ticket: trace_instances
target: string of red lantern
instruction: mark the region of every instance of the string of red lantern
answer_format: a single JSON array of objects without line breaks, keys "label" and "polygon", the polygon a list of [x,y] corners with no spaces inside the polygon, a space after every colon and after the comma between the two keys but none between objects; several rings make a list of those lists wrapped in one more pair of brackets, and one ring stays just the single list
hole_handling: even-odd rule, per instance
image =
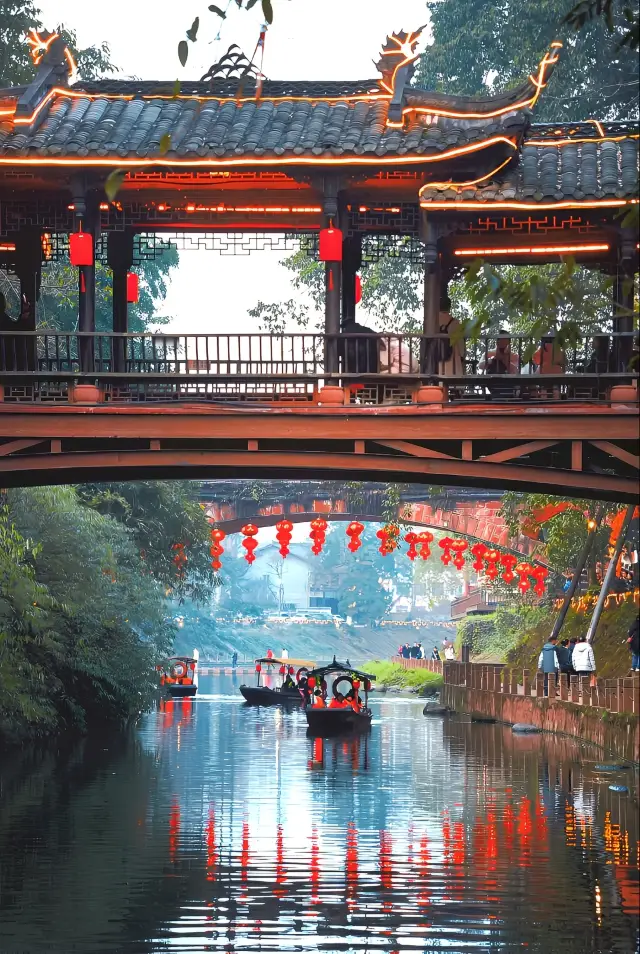
[{"label": "string of red lantern", "polygon": [[462,570],[465,564],[465,559],[463,555],[464,551],[468,549],[468,543],[465,539],[457,538],[452,541],[450,548],[454,553],[453,563],[457,570]]},{"label": "string of red lantern", "polygon": [[509,553],[502,553],[500,557],[500,561],[505,570],[502,574],[502,579],[504,582],[509,584],[514,582],[515,578],[513,570],[515,566],[518,562],[518,558],[514,555]]},{"label": "string of red lantern", "polygon": [[487,549],[484,558],[487,565],[485,572],[487,577],[492,580],[495,580],[499,574],[499,570],[497,564],[500,559],[500,552],[496,549]]},{"label": "string of red lantern", "polygon": [[533,567],[528,563],[522,562],[515,565],[515,571],[520,578],[518,583],[518,587],[523,593],[530,589],[531,585],[529,577],[533,571]]},{"label": "string of red lantern", "polygon": [[328,525],[326,520],[322,517],[313,519],[310,524],[311,530],[309,535],[314,542],[312,548],[312,552],[315,555],[319,555],[322,551],[323,546],[325,542],[327,529]]},{"label": "string of red lantern", "polygon": [[279,552],[284,559],[290,553],[289,546],[292,537],[293,523],[288,520],[281,520],[276,525],[276,538],[280,546]]},{"label": "string of red lantern", "polygon": [[241,532],[244,538],[241,542],[242,546],[248,551],[245,556],[245,560],[250,564],[255,561],[255,556],[254,551],[258,545],[258,541],[254,538],[258,532],[258,527],[250,523],[245,525],[241,528]]},{"label": "string of red lantern", "polygon": [[348,545],[349,550],[354,553],[361,547],[362,543],[360,536],[364,530],[364,525],[357,521],[353,521],[346,527],[346,534],[350,537],[350,541]]},{"label": "string of red lantern", "polygon": [[185,551],[185,545],[182,543],[176,543],[172,545],[173,557],[173,561],[176,568],[176,576],[180,579],[184,578],[185,572],[185,568],[187,561],[187,557]]},{"label": "string of red lantern", "polygon": [[443,551],[441,558],[442,563],[446,566],[450,563],[452,559],[451,552],[451,546],[453,542],[453,539],[449,537],[444,537],[439,541],[438,545]]},{"label": "string of red lantern", "polygon": [[532,570],[532,575],[536,581],[534,588],[534,592],[538,597],[542,597],[545,592],[545,581],[548,576],[548,571],[545,567],[538,565]]},{"label": "string of red lantern", "polygon": [[418,535],[414,532],[410,532],[405,535],[404,540],[408,545],[407,556],[411,561],[415,560],[415,559],[418,554],[417,549]]},{"label": "string of red lantern", "polygon": [[212,543],[210,549],[210,553],[213,559],[212,560],[211,565],[215,572],[217,572],[221,569],[222,564],[219,558],[224,553],[224,549],[221,545],[221,541],[225,539],[226,535],[225,531],[218,528],[212,528],[210,532]]},{"label": "string of red lantern", "polygon": [[398,538],[400,534],[400,529],[398,525],[391,523],[381,528],[377,531],[376,536],[382,541],[378,551],[383,555],[387,555],[394,552],[398,545]]},{"label": "string of red lantern", "polygon": [[417,542],[420,547],[419,554],[422,559],[426,560],[431,556],[431,552],[429,544],[433,542],[434,536],[430,531],[422,531],[417,536]]},{"label": "string of red lantern", "polygon": [[488,549],[484,543],[476,543],[471,549],[471,554],[476,558],[472,568],[478,572],[482,572],[484,569],[484,558]]}]

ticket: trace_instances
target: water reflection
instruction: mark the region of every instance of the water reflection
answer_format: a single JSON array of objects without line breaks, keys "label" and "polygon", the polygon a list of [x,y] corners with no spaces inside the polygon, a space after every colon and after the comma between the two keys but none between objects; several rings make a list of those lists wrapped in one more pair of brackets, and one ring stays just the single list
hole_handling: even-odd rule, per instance
[{"label": "water reflection", "polygon": [[281,951],[364,952],[521,950],[568,954],[636,951],[638,922],[638,819],[635,798],[612,792],[594,769],[599,753],[566,739],[516,737],[505,727],[423,719],[420,704],[398,700],[375,701],[372,734],[345,740],[308,740],[303,712],[244,708],[229,678],[203,679],[199,700],[166,700],[132,738],[6,761],[0,770],[0,950],[5,954],[190,951],[261,952]]}]

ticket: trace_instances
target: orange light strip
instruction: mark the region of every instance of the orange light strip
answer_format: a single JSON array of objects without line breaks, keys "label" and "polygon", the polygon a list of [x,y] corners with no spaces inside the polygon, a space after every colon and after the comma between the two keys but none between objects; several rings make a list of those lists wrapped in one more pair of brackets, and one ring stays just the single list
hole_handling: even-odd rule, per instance
[{"label": "orange light strip", "polygon": [[454,199],[450,201],[424,201],[420,203],[420,208],[445,210],[468,209],[478,210],[497,209],[518,209],[528,211],[546,209],[550,210],[559,209],[610,208],[617,208],[637,204],[639,199],[620,199],[602,200],[582,202],[578,200],[570,200],[551,203],[534,203],[507,201],[489,202],[491,201],[463,200]]},{"label": "orange light strip", "polygon": [[423,190],[437,188],[459,189],[463,189],[472,186],[489,179],[500,171],[504,167],[511,162],[513,157],[510,156],[494,169],[486,174],[473,180],[457,183],[451,181],[447,182],[433,182],[427,183],[421,187],[418,194],[420,196]]},{"label": "orange light strip", "polygon": [[593,123],[596,127],[600,136],[604,138],[606,134],[602,125],[597,119],[590,119],[586,122]]},{"label": "orange light strip", "polygon": [[480,119],[494,118],[520,109],[534,106],[540,95],[541,89],[545,87],[544,76],[548,66],[554,65],[559,59],[558,55],[550,57],[547,53],[539,65],[538,78],[528,77],[536,87],[534,94],[530,97],[517,103],[509,105],[500,109],[488,112],[461,112],[441,109],[436,107],[426,107],[408,106],[403,109],[403,115],[411,113],[441,116],[445,118]]},{"label": "orange light strip", "polygon": [[609,244],[579,244],[575,245],[536,246],[524,247],[490,248],[464,249],[455,249],[453,254],[458,257],[497,256],[507,254],[568,254],[576,252],[588,252],[607,251],[611,248]]},{"label": "orange light strip", "polygon": [[0,252],[4,252],[15,251],[16,248],[15,243],[5,242],[7,243],[0,243]]},{"label": "orange light strip", "polygon": [[626,140],[631,140],[640,138],[640,134],[627,134],[618,136],[587,137],[577,138],[568,138],[556,140],[525,140],[522,146],[527,146],[532,145],[542,147],[552,147],[562,146],[570,144],[587,143],[612,142],[618,142]]},{"label": "orange light strip", "polygon": [[215,206],[210,206],[191,204],[184,207],[164,205],[158,205],[158,211],[185,211],[190,213],[195,212],[238,213],[268,213],[278,214],[282,213],[297,214],[303,213],[316,214],[322,212],[322,207],[306,206],[296,207],[298,206],[287,207],[245,206],[235,207],[222,204]]},{"label": "orange light strip", "polygon": [[274,158],[259,158],[254,156],[232,159],[205,159],[149,158],[130,159],[116,156],[96,158],[57,158],[48,156],[36,157],[12,157],[0,156],[0,165],[17,166],[68,167],[140,168],[153,166],[167,168],[182,166],[194,168],[251,166],[262,165],[276,166],[323,165],[363,165],[370,166],[431,163],[479,151],[499,143],[504,143],[515,149],[516,145],[513,140],[505,136],[496,136],[481,142],[453,148],[434,155],[387,156],[383,157],[354,155],[348,158],[326,157],[310,157],[298,156]]}]

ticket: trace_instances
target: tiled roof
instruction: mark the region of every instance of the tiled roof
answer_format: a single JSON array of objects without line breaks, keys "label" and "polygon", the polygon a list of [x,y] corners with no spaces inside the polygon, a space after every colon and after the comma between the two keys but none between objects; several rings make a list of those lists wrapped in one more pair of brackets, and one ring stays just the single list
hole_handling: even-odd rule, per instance
[{"label": "tiled roof", "polygon": [[442,183],[434,187],[427,185],[422,188],[420,199],[424,206],[446,203],[453,207],[469,202],[559,202],[567,200],[581,201],[632,198],[638,195],[638,130],[629,123],[582,123],[562,126],[532,125],[527,132],[519,157],[486,182],[455,188],[449,183]]},{"label": "tiled roof", "polygon": [[177,100],[165,84],[133,83],[106,81],[68,90],[54,89],[31,123],[15,123],[0,116],[0,158],[102,158],[141,159],[158,157],[161,137],[168,132],[172,145],[164,159],[212,161],[245,157],[269,158],[294,157],[343,158],[408,156],[434,157],[453,148],[479,143],[496,136],[520,140],[529,121],[524,110],[495,118],[468,120],[438,117],[408,116],[402,128],[389,128],[386,123],[389,100],[369,80],[361,83],[266,83],[261,99],[237,100],[237,82],[222,81],[218,88],[203,84],[190,84]]}]

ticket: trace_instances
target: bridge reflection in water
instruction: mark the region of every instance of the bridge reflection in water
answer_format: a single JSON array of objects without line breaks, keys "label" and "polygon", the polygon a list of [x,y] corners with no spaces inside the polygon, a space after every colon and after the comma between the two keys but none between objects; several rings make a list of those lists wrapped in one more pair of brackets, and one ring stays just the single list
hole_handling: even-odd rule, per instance
[{"label": "bridge reflection in water", "polygon": [[126,743],[88,744],[66,758],[28,756],[2,765],[3,805],[0,816],[0,927],[3,954],[65,952],[254,951],[429,951],[442,948],[459,953],[497,948],[543,952],[628,952],[635,949],[638,925],[638,821],[632,798],[613,793],[593,769],[599,754],[564,738],[515,736],[505,727],[424,719],[420,703],[396,699],[375,701],[375,723],[370,737],[325,742],[306,738],[303,713],[243,708],[234,695],[231,678],[204,680],[198,701],[165,702]]}]

